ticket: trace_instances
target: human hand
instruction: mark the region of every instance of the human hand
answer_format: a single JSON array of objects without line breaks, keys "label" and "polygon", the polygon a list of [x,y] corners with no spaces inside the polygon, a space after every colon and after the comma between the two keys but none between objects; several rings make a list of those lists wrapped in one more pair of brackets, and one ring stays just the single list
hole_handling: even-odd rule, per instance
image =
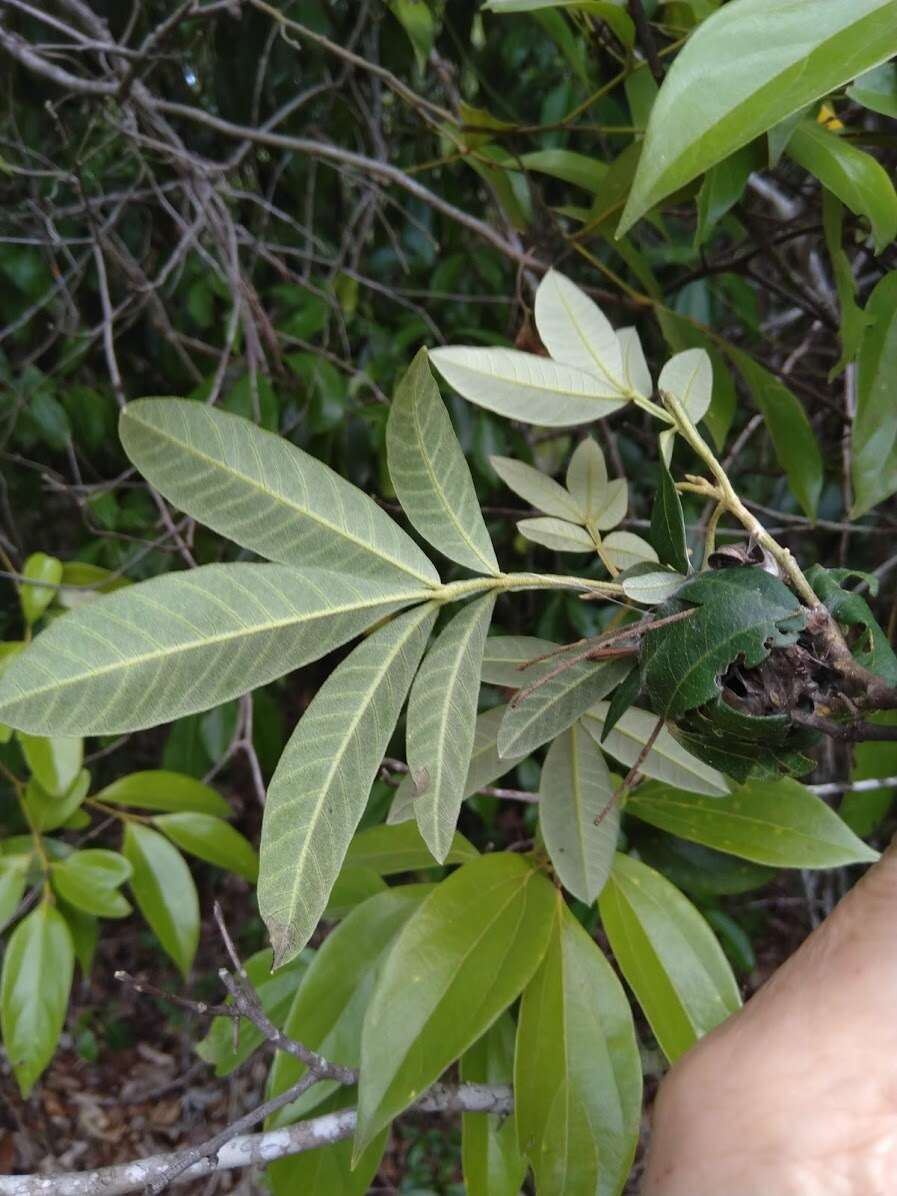
[{"label": "human hand", "polygon": [[766,985],[739,1011],[706,1037],[674,1066],[662,1085],[653,1116],[653,1132],[642,1196],[894,1196],[897,1188],[897,848],[894,844]]}]

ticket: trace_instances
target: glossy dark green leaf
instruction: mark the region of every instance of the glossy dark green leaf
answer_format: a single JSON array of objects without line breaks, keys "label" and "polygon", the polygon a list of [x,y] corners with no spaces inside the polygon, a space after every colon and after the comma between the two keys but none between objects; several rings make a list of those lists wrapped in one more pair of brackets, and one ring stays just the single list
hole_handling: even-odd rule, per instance
[{"label": "glossy dark green leaf", "polygon": [[[807,571],[807,577],[812,587],[838,622],[851,631],[851,650],[856,660],[893,686],[897,686],[897,657],[884,631],[878,623],[864,597],[841,586],[838,582],[838,571],[828,570],[818,564],[813,564]],[[849,573],[840,580],[847,581],[853,574]]]},{"label": "glossy dark green leaf", "polygon": [[741,1005],[739,990],[729,964],[708,924],[685,896],[653,869],[628,856],[618,855],[610,878],[598,901],[601,919],[620,969],[636,996],[662,1050],[672,1062]]},{"label": "glossy dark green leaf", "polygon": [[842,371],[848,363],[854,361],[858,353],[865,328],[871,317],[860,308],[856,301],[856,281],[850,260],[843,247],[843,205],[831,191],[823,190],[823,221],[825,241],[832,267],[840,310],[840,327],[841,353],[838,361],[829,374],[830,379]]},{"label": "glossy dark green leaf", "polygon": [[879,854],[862,842],[823,800],[791,778],[783,777],[771,782],[751,782],[722,797],[706,797],[653,783],[641,786],[627,799],[626,812],[681,837],[762,864],[776,867],[825,868],[874,861]]},{"label": "glossy dark green leaf", "polygon": [[849,97],[870,110],[897,119],[897,63],[890,62],[863,73],[846,89]]},{"label": "glossy dark green leaf", "polygon": [[133,821],[126,825],[122,851],[134,870],[130,882],[137,905],[164,948],[184,976],[189,972],[199,939],[199,903],[192,876],[180,852],[155,830]]},{"label": "glossy dark green leaf", "polygon": [[756,890],[769,883],[777,876],[777,870],[756,864],[678,837],[668,832],[659,830],[637,821],[628,821],[626,825],[628,840],[635,848],[641,860],[661,873],[678,888],[702,901]]},{"label": "glossy dark green leaf", "polygon": [[856,519],[897,491],[897,405],[894,401],[893,380],[897,372],[897,271],[885,275],[876,286],[869,298],[864,311],[871,325],[866,329],[859,352],[857,376],[857,408],[853,428],[852,451],[852,479],[854,495],[850,518]]},{"label": "glossy dark green leaf", "polygon": [[718,676],[739,656],[748,668],[764,660],[772,647],[794,643],[805,621],[799,601],[780,581],[760,568],[743,567],[700,573],[685,582],[668,608],[659,608],[659,614],[673,613],[697,606],[695,614],[645,636],[642,651],[642,684],[655,710],[672,720],[713,699],[719,692]]},{"label": "glossy dark green leaf", "polygon": [[875,158],[814,120],[805,120],[798,125],[788,142],[785,153],[814,176],[853,212],[867,219],[871,227],[876,252],[879,253],[897,237],[897,194],[887,172]]},{"label": "glossy dark green leaf", "polygon": [[55,891],[72,906],[81,911],[98,917],[117,918],[128,916],[132,907],[117,889],[131,877],[132,868],[128,860],[119,853],[103,849],[89,848],[74,852],[64,860],[51,864],[51,878]]},{"label": "glossy dark green leaf", "polygon": [[779,0],[739,0],[721,7],[695,29],[669,70],[652,112],[638,171],[617,233],[622,233],[654,205],[791,114],[897,53],[897,32],[889,0],[809,0],[783,6]]},{"label": "glossy dark green leaf", "polygon": [[553,887],[520,856],[504,853],[480,857],[462,866],[438,886],[407,923],[396,940],[373,992],[363,1027],[356,1154],[365,1148],[377,1133],[433,1083],[451,1063],[467,1050],[514,1000],[537,969],[548,943],[557,896]]},{"label": "glossy dark green leaf", "polygon": [[53,1055],[64,1024],[73,974],[74,954],[71,936],[65,921],[56,908],[45,900],[16,926],[11,935],[5,952],[0,980],[0,1019],[5,1050],[23,1097],[27,1097]]},{"label": "glossy dark green leaf", "polygon": [[727,344],[726,351],[741,375],[763,417],[778,459],[788,478],[789,485],[808,517],[814,519],[823,483],[823,463],[818,443],[803,407],[793,393],[776,377],[746,354]]},{"label": "glossy dark green leaf", "polygon": [[190,811],[223,817],[227,817],[232,811],[225,799],[209,786],[187,775],[164,770],[149,770],[129,774],[120,778],[96,794],[97,800],[110,804],[169,812]]},{"label": "glossy dark green leaf", "polygon": [[689,573],[690,567],[684,519],[680,497],[666,462],[661,454],[659,461],[660,479],[652,510],[649,538],[658,555],[661,563],[669,565],[680,573]]},{"label": "glossy dark green leaf", "polygon": [[[60,560],[41,552],[30,555],[23,564],[22,573],[30,581],[21,583],[19,591],[20,602],[25,619],[29,626],[33,625],[43,614],[58,592],[57,587],[62,580],[63,566]],[[43,582],[48,584],[35,584]]]},{"label": "glossy dark green leaf", "polygon": [[[467,1113],[462,1115],[462,1168],[467,1196],[518,1196],[528,1165],[518,1149],[515,1117]],[[495,1085],[510,1084],[513,1079],[515,1035],[516,1027],[510,1015],[506,1013],[474,1044],[465,1052],[460,1061],[460,1075],[463,1082]]]},{"label": "glossy dark green leaf", "polygon": [[600,734],[599,742],[603,744],[608,735],[626,712],[635,704],[641,692],[641,679],[640,670],[634,666],[623,680],[618,685],[612,693],[606,707]]},{"label": "glossy dark green leaf", "polygon": [[[319,947],[294,997],[283,1030],[337,1063],[357,1068],[361,1055],[362,1024],[376,979],[382,969],[389,949],[399,932],[433,890],[429,885],[402,885],[376,895],[353,910]],[[278,1053],[269,1074],[268,1095],[280,1094],[297,1081],[306,1069],[293,1055]],[[305,1115],[338,1086],[330,1080],[317,1085],[274,1117],[274,1124],[284,1124]]]},{"label": "glossy dark green leaf", "polygon": [[698,221],[695,242],[696,247],[703,245],[709,238],[714,228],[728,211],[741,199],[749,176],[756,164],[756,156],[752,146],[745,146],[708,170],[698,193],[697,204]]},{"label": "glossy dark green leaf", "polygon": [[627,1179],[637,1142],[641,1110],[641,1065],[631,1011],[623,989],[601,951],[568,910],[559,902],[551,941],[542,964],[523,994],[517,1038],[515,1069],[516,1123],[521,1147],[532,1163],[540,1196],[617,1196]]},{"label": "glossy dark green leaf", "polygon": [[254,849],[247,839],[228,823],[217,817],[203,813],[186,811],[155,816],[152,820],[154,825],[183,850],[199,858],[235,873],[254,883],[258,874],[258,857]]},{"label": "glossy dark green leaf", "polygon": [[47,738],[29,735],[19,732],[18,737],[29,770],[49,796],[59,798],[64,796],[79,776],[83,759],[83,742],[80,738],[64,737]]},{"label": "glossy dark green leaf", "polygon": [[[271,970],[273,954],[270,948],[265,948],[244,961],[248,981],[254,990],[265,1013],[277,1027],[282,1027],[309,959],[301,955],[273,974]],[[247,1018],[240,1018],[235,1038],[233,1019],[220,1015],[213,1020],[205,1037],[196,1044],[195,1051],[204,1061],[214,1066],[216,1076],[223,1077],[230,1074],[267,1040],[261,1030]],[[232,1004],[232,998],[228,997],[227,1004]]]}]

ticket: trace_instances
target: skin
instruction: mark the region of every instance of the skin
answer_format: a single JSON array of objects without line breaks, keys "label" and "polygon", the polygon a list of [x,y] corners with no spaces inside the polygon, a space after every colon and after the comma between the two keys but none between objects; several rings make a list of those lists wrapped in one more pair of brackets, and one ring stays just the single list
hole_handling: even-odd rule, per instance
[{"label": "skin", "polygon": [[674,1066],[662,1084],[654,1110],[651,1146],[641,1196],[895,1196],[897,1192],[897,847],[895,843],[773,978],[739,1011],[702,1040]]}]

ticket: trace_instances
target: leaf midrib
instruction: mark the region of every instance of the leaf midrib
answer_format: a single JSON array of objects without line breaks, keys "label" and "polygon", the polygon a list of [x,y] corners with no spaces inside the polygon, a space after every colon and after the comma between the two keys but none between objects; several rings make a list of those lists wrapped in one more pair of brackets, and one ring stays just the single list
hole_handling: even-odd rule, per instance
[{"label": "leaf midrib", "polygon": [[493,552],[492,562],[484,555],[464,528],[446,497],[445,492],[433,468],[432,461],[424,442],[420,420],[420,404],[412,400],[412,422],[420,451],[419,455],[430,478],[434,491],[439,497],[444,509],[460,538],[483,564],[487,573],[494,576],[498,575],[500,571]]},{"label": "leaf midrib", "polygon": [[407,599],[409,605],[425,600],[430,596],[428,590],[414,594],[401,595],[394,598],[382,598],[320,610],[310,615],[295,615],[282,619],[259,623],[230,632],[207,636],[118,661],[74,676],[22,691],[23,698],[32,699],[50,691],[57,692],[73,685],[81,685],[88,681],[122,670],[130,670],[165,658],[212,645],[233,642],[282,629],[294,624],[304,624],[395,602],[402,603]]},{"label": "leaf midrib", "polygon": [[240,471],[222,460],[209,455],[198,449],[193,442],[180,439],[166,430],[140,419],[139,415],[129,411],[130,417],[146,431],[167,441],[190,453],[198,460],[227,473],[271,500],[317,523],[329,532],[345,539],[365,551],[432,588],[440,584],[407,564],[389,555],[374,545],[352,534],[347,527],[331,523],[320,514],[300,505],[281,492],[273,490],[260,480]]}]

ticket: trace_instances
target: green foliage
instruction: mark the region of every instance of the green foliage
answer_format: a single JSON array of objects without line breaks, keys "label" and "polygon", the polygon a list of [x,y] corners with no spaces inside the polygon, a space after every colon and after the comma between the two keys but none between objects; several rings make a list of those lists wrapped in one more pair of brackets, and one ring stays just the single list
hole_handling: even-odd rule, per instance
[{"label": "green foliage", "polygon": [[[621,1192],[638,1138],[642,1073],[629,1001],[600,945],[606,942],[664,1054],[674,1060],[740,1004],[735,977],[755,963],[739,896],[790,870],[870,863],[889,829],[890,788],[849,791],[838,810],[792,778],[824,763],[806,700],[839,673],[814,635],[826,608],[854,663],[897,685],[897,659],[879,622],[894,604],[887,530],[875,508],[896,493],[894,237],[895,22],[885,0],[647,4],[653,49],[625,5],[598,0],[393,0],[374,23],[343,1],[304,0],[276,15],[251,5],[239,18],[186,14],[144,84],[173,103],[178,153],[140,142],[137,176],[127,94],[68,95],[63,143],[53,82],[11,72],[3,226],[0,563],[16,594],[0,616],[0,922],[7,937],[0,990],[3,1045],[24,1094],[49,1063],[65,1022],[75,962],[88,973],[103,919],[141,918],[183,977],[194,969],[210,865],[234,874],[235,901],[260,874],[259,906],[274,945],[250,956],[246,974],[270,1020],[329,1059],[360,1070],[359,1088],[318,1082],[269,1124],[359,1107],[358,1136],[269,1167],[272,1192],[364,1193],[374,1183],[390,1124],[457,1062],[463,1080],[514,1085],[514,1115],[463,1114],[463,1183],[470,1196],[516,1196],[531,1169],[538,1196]],[[257,1025],[218,1016],[196,1050],[224,1077],[263,1046]],[[889,744],[864,744],[831,778],[875,781],[897,772]],[[267,1095],[281,1094],[304,1073],[294,1054],[274,1052]],[[795,653],[817,667],[801,692],[774,684]],[[811,711],[847,725],[863,687]],[[133,18],[133,36],[146,38],[169,15],[151,0]],[[450,1185],[457,1162],[424,1137],[407,1153],[410,1184],[416,1154],[438,1154]],[[741,539],[748,568],[715,568],[733,533]],[[268,787],[259,855],[251,794]],[[732,679],[782,703],[733,701]],[[24,136],[58,172],[17,159]],[[207,166],[215,181],[200,207],[192,189]],[[307,96],[294,106],[298,46]],[[256,923],[238,912],[251,951]],[[172,722],[165,743],[143,731]]]}]

